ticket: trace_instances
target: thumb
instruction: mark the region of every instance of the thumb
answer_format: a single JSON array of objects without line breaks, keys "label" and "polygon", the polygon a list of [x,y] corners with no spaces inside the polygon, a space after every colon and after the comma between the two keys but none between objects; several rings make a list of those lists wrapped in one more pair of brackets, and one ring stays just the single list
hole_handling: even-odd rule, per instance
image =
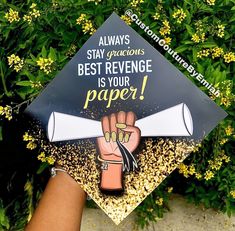
[{"label": "thumb", "polygon": [[125,132],[136,133],[136,134],[140,134],[140,129],[138,127],[132,126],[127,125],[125,128],[119,129]]},{"label": "thumb", "polygon": [[125,145],[128,149],[129,151],[133,152],[137,147],[140,141],[141,132],[139,128],[134,126],[125,126],[127,127],[119,130],[121,130],[125,132],[126,134],[130,133],[129,134],[127,141],[125,139]]}]

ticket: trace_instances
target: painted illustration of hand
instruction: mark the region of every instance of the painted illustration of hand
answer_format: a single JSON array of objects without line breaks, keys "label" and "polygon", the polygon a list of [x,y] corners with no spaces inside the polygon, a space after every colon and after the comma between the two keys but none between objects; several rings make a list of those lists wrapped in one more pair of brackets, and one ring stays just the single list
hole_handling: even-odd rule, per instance
[{"label": "painted illustration of hand", "polygon": [[139,143],[140,139],[140,131],[138,127],[135,127],[136,115],[132,112],[127,112],[119,111],[121,112],[111,114],[110,116],[104,116],[101,121],[102,123],[102,129],[105,136],[97,138],[97,142],[100,155],[99,159],[102,163],[101,180],[100,186],[101,190],[110,191],[123,191],[122,179],[123,171],[124,169],[128,171],[133,170],[134,167],[137,167],[137,164],[132,154],[132,153],[137,147]]}]

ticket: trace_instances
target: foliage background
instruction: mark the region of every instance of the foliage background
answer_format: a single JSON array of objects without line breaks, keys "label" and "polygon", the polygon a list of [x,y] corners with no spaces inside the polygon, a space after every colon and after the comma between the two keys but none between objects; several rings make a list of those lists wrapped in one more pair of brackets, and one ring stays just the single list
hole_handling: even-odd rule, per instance
[{"label": "foliage background", "polygon": [[[221,93],[219,97],[210,96],[219,105],[227,111],[228,117],[208,135],[200,147],[139,206],[136,210],[138,216],[137,224],[142,227],[162,216],[169,208],[167,204],[172,192],[183,194],[191,202],[220,210],[230,215],[235,211],[235,171],[234,120],[235,114],[234,110],[235,38],[235,0],[187,0],[183,1],[169,0],[134,0],[130,1],[120,0],[90,0],[24,1],[16,0],[10,1],[0,0],[0,127],[0,230],[21,230],[30,218],[44,188],[49,176],[48,166],[54,162],[41,154],[32,137],[26,132],[21,120],[22,113],[25,108],[63,67],[110,14],[114,11],[119,15],[181,70],[206,93],[211,95],[168,55],[141,30],[124,15],[126,9],[131,8],[150,29],[160,36],[187,61],[195,66],[198,71],[205,76],[206,80],[218,88]],[[90,201],[88,205],[95,206]]]}]

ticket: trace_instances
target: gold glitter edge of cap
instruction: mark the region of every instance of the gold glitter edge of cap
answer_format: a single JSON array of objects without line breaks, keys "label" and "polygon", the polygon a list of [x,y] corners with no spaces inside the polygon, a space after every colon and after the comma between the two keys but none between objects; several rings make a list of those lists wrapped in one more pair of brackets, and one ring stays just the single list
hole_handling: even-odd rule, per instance
[{"label": "gold glitter edge of cap", "polygon": [[97,152],[95,143],[91,140],[86,140],[80,141],[76,144],[66,144],[60,147],[58,147],[54,144],[49,143],[42,138],[42,132],[38,132],[38,138],[34,138],[40,143],[41,148],[55,158],[58,164],[74,178],[95,202],[113,221],[117,225],[122,222],[156,187],[186,158],[191,151],[193,151],[197,143],[191,141],[177,140],[165,138],[151,139],[143,139],[143,147],[137,156],[138,164],[140,168],[138,172],[131,172],[125,176],[125,191],[122,197],[109,196],[103,195],[100,191],[98,186],[99,184],[100,169],[97,160]]}]

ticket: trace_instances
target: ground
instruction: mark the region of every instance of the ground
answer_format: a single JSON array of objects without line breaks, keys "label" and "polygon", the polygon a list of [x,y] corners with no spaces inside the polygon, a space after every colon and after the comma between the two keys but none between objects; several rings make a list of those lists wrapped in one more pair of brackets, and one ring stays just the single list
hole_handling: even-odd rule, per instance
[{"label": "ground", "polygon": [[[235,231],[235,216],[229,218],[225,215],[219,212],[215,211],[211,209],[205,209],[202,207],[196,207],[195,205],[187,203],[187,201],[181,196],[174,194],[171,199],[169,203],[171,211],[165,214],[163,219],[161,219],[156,223],[151,225],[143,231],[189,231],[187,230],[195,231]],[[104,212],[99,209],[88,209],[86,208],[83,215],[82,226],[81,231],[122,231],[135,231],[134,224],[135,214],[133,213],[126,218],[118,227],[112,221],[112,220],[105,215]]]}]

